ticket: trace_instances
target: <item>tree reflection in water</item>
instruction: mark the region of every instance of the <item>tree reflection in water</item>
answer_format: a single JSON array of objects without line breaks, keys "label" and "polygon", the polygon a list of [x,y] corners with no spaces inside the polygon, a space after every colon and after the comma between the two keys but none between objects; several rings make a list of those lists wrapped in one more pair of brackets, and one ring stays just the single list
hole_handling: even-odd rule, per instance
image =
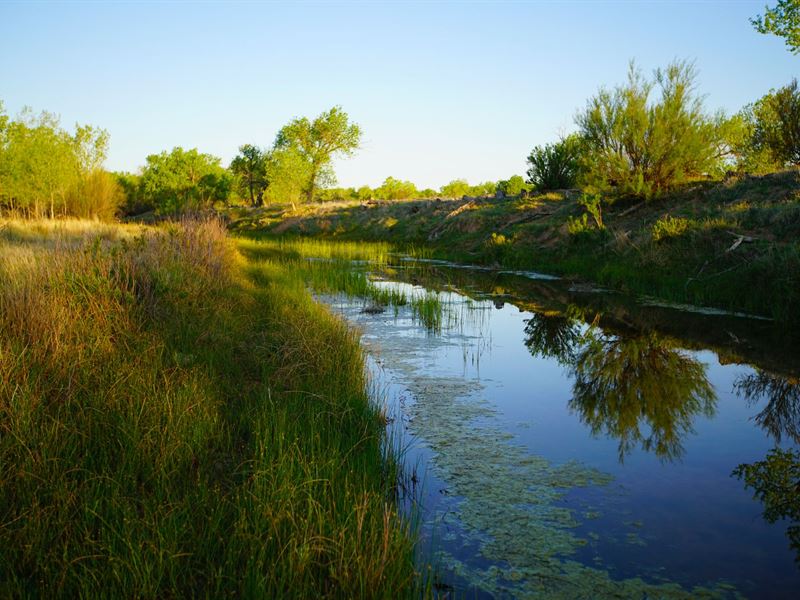
[{"label": "tree reflection in water", "polygon": [[578,322],[571,317],[559,314],[534,313],[532,317],[527,321],[525,329],[525,343],[533,357],[552,358],[564,366],[571,366],[574,361],[576,349],[582,344],[583,336]]},{"label": "tree reflection in water", "polygon": [[706,367],[681,349],[673,342],[653,332],[640,333],[630,336],[605,334],[592,326],[583,333],[577,319],[562,315],[533,314],[526,326],[526,345],[533,355],[553,359],[569,367],[575,379],[570,407],[591,430],[593,435],[605,434],[619,440],[619,461],[638,446],[666,461],[679,459],[683,453],[682,439],[693,432],[693,420],[698,415],[713,416],[716,408],[716,396],[706,374]]},{"label": "tree reflection in water", "polygon": [[[763,517],[770,523],[785,519],[790,521],[786,532],[790,545],[796,551],[796,560],[800,566],[800,452],[792,449],[784,450],[775,446],[764,459],[750,464],[741,464],[734,470],[733,475],[743,480],[746,488],[752,489],[755,497],[763,503]],[[765,407],[752,419],[761,427],[779,444],[785,436],[795,443],[800,443],[800,380],[759,370],[741,377],[734,384],[735,392],[744,398],[749,406],[755,406],[766,399]]]},{"label": "tree reflection in water", "polygon": [[619,457],[620,461],[638,445],[648,452],[653,452],[663,460],[677,460],[683,455],[682,438],[693,431],[693,420],[699,413],[711,418],[715,412],[716,396],[706,374],[707,367],[653,332],[630,337],[590,335],[587,343],[577,355],[573,368],[575,380],[570,408],[577,413],[595,435],[602,433],[619,439]]},{"label": "tree reflection in water", "polygon": [[780,443],[784,435],[795,442],[800,444],[800,380],[794,378],[784,377],[761,370],[757,370],[749,375],[739,377],[734,384],[734,389],[738,395],[744,397],[749,407],[756,405],[766,399],[766,405],[754,418],[755,422],[774,438],[776,443]]}]

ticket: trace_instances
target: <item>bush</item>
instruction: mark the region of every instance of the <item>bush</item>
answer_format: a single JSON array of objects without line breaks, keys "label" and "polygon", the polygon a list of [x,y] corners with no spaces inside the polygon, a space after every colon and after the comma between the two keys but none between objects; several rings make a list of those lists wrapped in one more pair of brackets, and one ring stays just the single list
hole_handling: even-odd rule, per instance
[{"label": "bush", "polygon": [[566,138],[557,143],[543,146],[536,146],[529,155],[527,161],[530,166],[527,172],[528,182],[538,191],[545,191],[570,188],[574,186],[577,178],[579,167],[580,143],[578,137],[573,135]]},{"label": "bush", "polygon": [[689,229],[690,221],[684,218],[678,217],[674,218],[669,215],[665,215],[657,220],[652,227],[652,234],[653,240],[657,242],[672,237],[677,237],[685,233]]},{"label": "bush", "polygon": [[[648,197],[667,191],[692,178],[719,171],[724,168],[725,153],[720,150],[724,145],[720,129],[721,119],[712,119],[704,113],[700,97],[694,95],[696,72],[689,62],[674,62],[664,70],[657,70],[652,80],[648,80],[631,64],[627,84],[617,87],[612,91],[601,89],[598,95],[589,100],[587,108],[576,119],[586,146],[581,158],[585,182],[589,187]],[[660,88],[660,98],[653,103],[650,95],[655,87]]]}]

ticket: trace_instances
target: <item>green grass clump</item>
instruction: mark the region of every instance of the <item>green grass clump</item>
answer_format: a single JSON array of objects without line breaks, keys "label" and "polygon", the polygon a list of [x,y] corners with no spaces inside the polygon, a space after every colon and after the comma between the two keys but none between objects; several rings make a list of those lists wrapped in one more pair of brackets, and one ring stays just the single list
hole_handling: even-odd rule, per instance
[{"label": "green grass clump", "polygon": [[652,227],[652,233],[653,241],[657,242],[666,239],[673,237],[677,237],[684,234],[688,229],[690,225],[690,220],[680,217],[673,217],[669,215],[665,215],[657,220]]},{"label": "green grass clump", "polygon": [[19,222],[0,224],[0,594],[4,597],[363,597],[404,595],[413,585],[413,536],[392,498],[398,467],[384,438],[385,422],[367,396],[362,354],[354,333],[309,297],[302,279],[283,266],[266,263],[248,267],[215,222],[183,222],[156,229],[118,229],[113,235],[82,224],[81,232]]}]

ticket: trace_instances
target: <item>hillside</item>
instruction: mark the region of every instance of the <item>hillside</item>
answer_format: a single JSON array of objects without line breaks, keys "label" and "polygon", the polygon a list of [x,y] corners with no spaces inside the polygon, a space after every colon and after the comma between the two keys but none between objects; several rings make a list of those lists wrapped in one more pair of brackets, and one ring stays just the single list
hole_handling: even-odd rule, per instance
[{"label": "hillside", "polygon": [[697,182],[670,195],[646,202],[627,198],[602,207],[602,220],[606,230],[599,230],[580,202],[581,193],[572,190],[515,199],[475,199],[379,202],[343,202],[301,206],[296,211],[282,205],[254,209],[231,209],[227,214],[232,229],[246,235],[302,235],[354,240],[386,240],[401,246],[428,246],[437,258],[516,269],[528,269],[588,281],[624,291],[657,296],[664,299],[749,312],[797,324],[800,305],[800,172],[792,170],[760,177],[733,178],[722,182]]}]

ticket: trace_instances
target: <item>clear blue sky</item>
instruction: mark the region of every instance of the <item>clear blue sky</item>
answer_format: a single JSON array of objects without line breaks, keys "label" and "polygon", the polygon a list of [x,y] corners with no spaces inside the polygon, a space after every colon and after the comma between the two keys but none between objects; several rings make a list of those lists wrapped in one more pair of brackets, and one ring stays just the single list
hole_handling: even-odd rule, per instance
[{"label": "clear blue sky", "polygon": [[364,146],[354,158],[336,163],[340,185],[377,184],[389,175],[434,188],[460,176],[475,182],[523,174],[529,150],[573,129],[574,114],[599,87],[623,81],[630,58],[649,71],[676,58],[694,59],[700,72],[699,87],[709,108],[732,112],[799,74],[800,58],[789,53],[780,38],[756,34],[747,19],[763,11],[765,1],[603,2],[274,3],[144,2],[116,3],[9,3],[0,1],[0,97],[11,115],[26,105],[60,114],[64,124],[89,123],[107,128],[112,138],[107,168],[134,171],[147,155],[177,146],[194,147],[221,157],[226,164],[242,143],[271,144],[278,129],[294,116],[313,116],[339,103],[364,130]]}]

